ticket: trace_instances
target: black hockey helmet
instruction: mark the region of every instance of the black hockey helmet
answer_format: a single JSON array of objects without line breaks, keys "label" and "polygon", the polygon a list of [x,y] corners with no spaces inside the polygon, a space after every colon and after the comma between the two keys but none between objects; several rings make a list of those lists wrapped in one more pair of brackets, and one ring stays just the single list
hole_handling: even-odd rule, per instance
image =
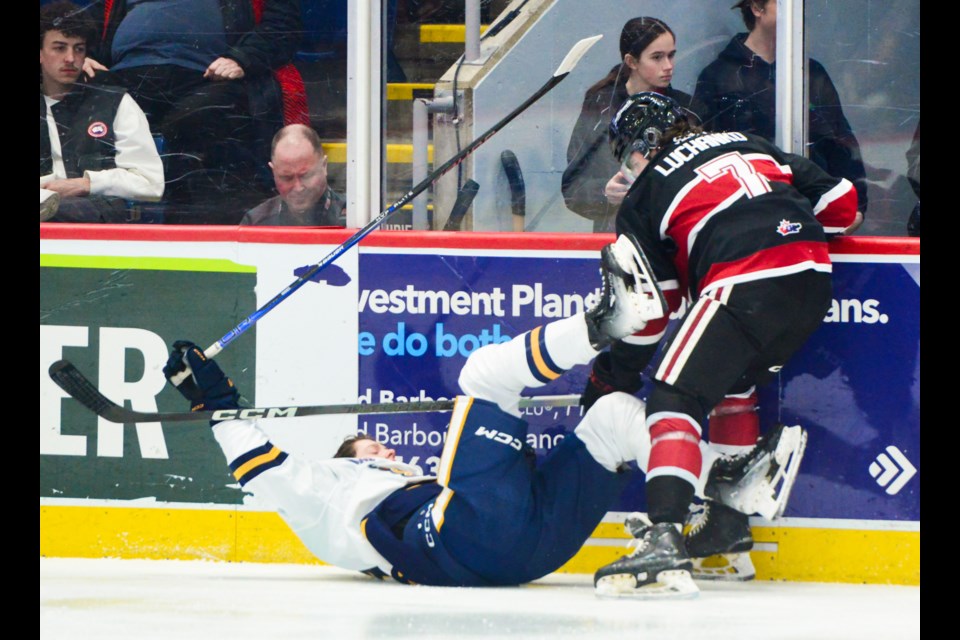
[{"label": "black hockey helmet", "polygon": [[670,97],[654,92],[642,92],[630,96],[623,104],[612,120],[609,127],[609,141],[612,152],[617,161],[622,163],[631,152],[638,151],[646,157],[659,146],[663,133],[678,120],[686,117],[686,113],[678,103]]}]

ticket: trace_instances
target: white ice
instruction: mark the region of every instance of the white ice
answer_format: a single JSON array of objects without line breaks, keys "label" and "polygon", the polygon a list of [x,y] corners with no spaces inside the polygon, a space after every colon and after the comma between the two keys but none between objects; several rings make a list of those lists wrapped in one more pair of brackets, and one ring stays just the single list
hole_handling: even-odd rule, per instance
[{"label": "white ice", "polygon": [[700,583],[701,593],[693,600],[602,600],[594,596],[591,575],[554,575],[528,585],[512,588],[435,588],[376,581],[363,575],[320,565],[232,563],[195,561],[40,558],[40,639],[172,639],[330,639],[409,638],[419,640],[462,638],[548,639],[563,638],[631,638],[639,640],[832,640],[907,640],[920,637],[920,587],[760,581],[744,583]]}]

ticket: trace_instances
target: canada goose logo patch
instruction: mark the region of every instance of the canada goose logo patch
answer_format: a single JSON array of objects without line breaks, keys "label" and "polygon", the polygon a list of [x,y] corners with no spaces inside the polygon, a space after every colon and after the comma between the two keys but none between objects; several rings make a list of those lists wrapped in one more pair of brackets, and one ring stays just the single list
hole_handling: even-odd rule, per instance
[{"label": "canada goose logo patch", "polygon": [[89,125],[87,132],[90,137],[97,138],[101,138],[108,134],[108,128],[106,124],[102,122],[94,122]]}]

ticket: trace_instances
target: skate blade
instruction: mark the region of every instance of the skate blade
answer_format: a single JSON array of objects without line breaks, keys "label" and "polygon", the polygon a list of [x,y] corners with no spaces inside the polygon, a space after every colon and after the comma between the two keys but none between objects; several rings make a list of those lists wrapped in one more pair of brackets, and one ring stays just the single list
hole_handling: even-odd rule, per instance
[{"label": "skate blade", "polygon": [[807,432],[798,426],[784,428],[772,456],[768,456],[735,485],[724,485],[718,488],[722,502],[746,514],[755,514],[772,521],[779,518],[785,510],[806,447]]},{"label": "skate blade", "polygon": [[781,517],[786,507],[804,455],[808,437],[807,432],[798,426],[786,428],[775,453],[775,458],[779,464],[779,468],[771,481],[774,497],[775,507],[769,515],[761,513],[764,517],[772,520]]},{"label": "skate blade", "polygon": [[617,574],[606,576],[598,580],[595,586],[595,592],[598,597],[605,598],[646,599],[687,599],[696,598],[699,594],[699,589],[694,582],[690,572],[683,570],[660,571],[656,577],[655,581],[638,586],[636,576],[629,574]]},{"label": "skate blade", "polygon": [[751,559],[749,553],[730,553],[726,554],[718,554],[704,558],[693,559],[692,577],[696,580],[719,581],[730,581],[743,582],[755,579],[756,575],[755,569]]}]

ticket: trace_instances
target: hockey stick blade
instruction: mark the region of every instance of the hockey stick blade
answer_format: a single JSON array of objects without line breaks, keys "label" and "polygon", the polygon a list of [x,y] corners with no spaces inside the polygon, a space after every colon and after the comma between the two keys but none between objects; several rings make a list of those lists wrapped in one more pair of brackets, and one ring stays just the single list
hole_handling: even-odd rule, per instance
[{"label": "hockey stick blade", "polygon": [[526,216],[525,184],[522,172],[516,155],[510,150],[504,150],[501,154],[501,161],[508,183],[511,196],[511,207],[512,215],[516,217],[522,218]]},{"label": "hockey stick blade", "polygon": [[452,209],[449,217],[444,227],[444,231],[459,231],[461,228],[462,221],[476,196],[479,189],[479,184],[475,181],[469,178],[464,184],[459,193]]},{"label": "hockey stick blade", "polygon": [[[382,212],[270,300],[242,321],[203,352],[209,358],[214,358],[230,343],[250,328],[265,315],[305,284],[317,273],[368,235],[392,215],[462,162],[479,147],[552,89],[568,75],[583,56],[603,35],[596,35],[579,41],[570,49],[555,72],[548,81],[520,105],[459,152],[441,165],[397,201]],[[179,383],[183,378],[175,378],[173,383]]]},{"label": "hockey stick blade", "polygon": [[[283,418],[343,414],[406,413],[445,412],[453,410],[454,400],[382,403],[368,403],[275,407],[258,407],[212,411],[180,412],[143,412],[127,409],[106,398],[73,364],[66,360],[59,360],[50,366],[49,375],[58,386],[85,407],[110,422],[127,424],[149,422],[190,422],[216,420],[266,418]],[[521,408],[536,407],[566,407],[579,405],[579,395],[560,395],[556,396],[538,396],[522,398],[520,404]]]}]

